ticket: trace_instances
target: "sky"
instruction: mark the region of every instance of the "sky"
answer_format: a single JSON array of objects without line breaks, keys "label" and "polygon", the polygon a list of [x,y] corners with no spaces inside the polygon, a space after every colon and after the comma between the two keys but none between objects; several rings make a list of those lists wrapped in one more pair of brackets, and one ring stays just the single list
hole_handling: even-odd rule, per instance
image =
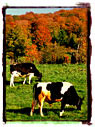
[{"label": "sky", "polygon": [[26,14],[26,12],[31,12],[31,11],[35,13],[54,13],[55,12],[63,9],[68,10],[73,9],[71,8],[7,8],[6,10],[6,14],[15,15],[19,15]]}]

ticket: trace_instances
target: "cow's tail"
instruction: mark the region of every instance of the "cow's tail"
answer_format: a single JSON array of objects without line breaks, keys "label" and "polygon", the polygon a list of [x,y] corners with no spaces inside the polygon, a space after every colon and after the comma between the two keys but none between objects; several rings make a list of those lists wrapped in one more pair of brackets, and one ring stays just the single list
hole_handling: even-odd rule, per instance
[{"label": "cow's tail", "polygon": [[33,91],[33,99],[35,99],[35,84],[33,87],[32,93]]},{"label": "cow's tail", "polygon": [[37,84],[33,86],[33,96],[32,101],[32,105],[34,105],[34,108],[36,106],[37,102],[36,94],[36,90]]},{"label": "cow's tail", "polygon": [[32,103],[32,108],[30,114],[30,116],[32,116],[36,105],[37,103],[37,99],[36,101],[35,94],[36,94],[35,91],[36,93],[35,84],[33,87],[33,91],[31,92],[33,92],[32,96],[33,94]]},{"label": "cow's tail", "polygon": [[12,73],[12,67],[14,66],[10,65],[10,73]]}]

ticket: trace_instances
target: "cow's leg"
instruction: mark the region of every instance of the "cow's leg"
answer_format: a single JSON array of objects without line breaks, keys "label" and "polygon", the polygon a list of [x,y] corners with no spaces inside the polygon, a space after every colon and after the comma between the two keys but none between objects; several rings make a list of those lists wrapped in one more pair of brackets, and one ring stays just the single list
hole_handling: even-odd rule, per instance
[{"label": "cow's leg", "polygon": [[32,106],[30,114],[30,116],[33,116],[33,114],[35,107],[37,103],[37,100],[33,100],[32,102]]},{"label": "cow's leg", "polygon": [[31,82],[31,78],[34,77],[34,73],[30,73],[29,76],[29,85]]},{"label": "cow's leg", "polygon": [[14,76],[15,75],[11,74],[10,83],[10,87],[14,86]]},{"label": "cow's leg", "polygon": [[45,95],[44,97],[41,93],[38,97],[40,110],[40,114],[43,118],[43,115],[44,117],[42,109],[43,107],[43,103],[45,99]]},{"label": "cow's leg", "polygon": [[62,116],[64,112],[64,110],[65,104],[63,100],[61,102],[61,107],[60,116]]},{"label": "cow's leg", "polygon": [[43,107],[44,97],[39,104],[40,108],[40,114],[43,118],[44,115],[42,109]]},{"label": "cow's leg", "polygon": [[23,82],[24,85],[26,81],[26,80],[26,76]]},{"label": "cow's leg", "polygon": [[11,75],[10,82],[10,86],[14,86],[14,78],[17,77],[21,76],[20,72],[14,71],[13,71]]}]

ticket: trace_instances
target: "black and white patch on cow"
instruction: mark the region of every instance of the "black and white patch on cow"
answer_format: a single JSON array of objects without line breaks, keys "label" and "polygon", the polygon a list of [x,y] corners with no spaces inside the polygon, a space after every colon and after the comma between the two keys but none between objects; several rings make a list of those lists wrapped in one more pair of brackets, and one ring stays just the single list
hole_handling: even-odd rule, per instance
[{"label": "black and white patch on cow", "polygon": [[34,96],[32,104],[32,108],[30,114],[32,117],[34,110],[34,109],[38,101],[40,108],[40,115],[43,116],[44,116],[43,113],[42,109],[43,105],[44,100],[45,101],[49,103],[50,104],[55,102],[59,102],[60,100],[61,104],[61,107],[60,116],[62,116],[64,111],[64,108],[66,104],[72,105],[76,105],[77,109],[81,110],[81,106],[82,102],[83,99],[78,96],[74,87],[71,83],[65,82],[41,82],[37,84],[34,87]]},{"label": "black and white patch on cow", "polygon": [[14,86],[14,78],[17,77],[24,77],[23,85],[24,83],[25,85],[26,79],[28,76],[29,78],[29,85],[31,82],[31,78],[35,76],[37,76],[38,80],[41,81],[42,75],[37,69],[34,64],[30,63],[24,63],[20,64],[10,65],[11,78],[10,79],[10,86]]}]

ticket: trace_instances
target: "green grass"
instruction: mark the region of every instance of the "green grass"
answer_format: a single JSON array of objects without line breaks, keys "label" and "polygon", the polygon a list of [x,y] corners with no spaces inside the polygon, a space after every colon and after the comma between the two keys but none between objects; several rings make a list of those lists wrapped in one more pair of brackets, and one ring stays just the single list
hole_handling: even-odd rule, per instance
[{"label": "green grass", "polygon": [[10,69],[9,65],[6,65],[6,108],[6,120],[9,121],[36,121],[44,121],[42,120],[55,121],[59,120],[66,121],[76,121],[87,120],[88,111],[87,110],[87,102],[88,104],[87,97],[87,69],[86,65],[82,64],[81,65],[75,64],[53,64],[43,64],[45,65],[38,64],[40,65],[36,65],[36,66],[41,73],[42,71],[43,78],[42,76],[42,81],[45,82],[57,82],[66,81],[70,82],[74,85],[77,92],[80,97],[82,97],[84,96],[85,98],[83,102],[81,111],[78,111],[75,106],[73,106],[65,107],[65,111],[62,117],[59,117],[60,107],[61,109],[61,103],[59,102],[52,104],[52,108],[46,101],[44,104],[43,109],[44,117],[41,117],[39,113],[38,105],[36,106],[34,114],[32,117],[28,114],[30,114],[32,98],[32,94],[33,94],[32,90],[34,83],[34,82],[29,85],[27,80],[27,84],[24,85],[22,84],[23,78],[16,78],[15,81],[15,86],[14,88],[10,88],[9,84],[10,78]]}]

